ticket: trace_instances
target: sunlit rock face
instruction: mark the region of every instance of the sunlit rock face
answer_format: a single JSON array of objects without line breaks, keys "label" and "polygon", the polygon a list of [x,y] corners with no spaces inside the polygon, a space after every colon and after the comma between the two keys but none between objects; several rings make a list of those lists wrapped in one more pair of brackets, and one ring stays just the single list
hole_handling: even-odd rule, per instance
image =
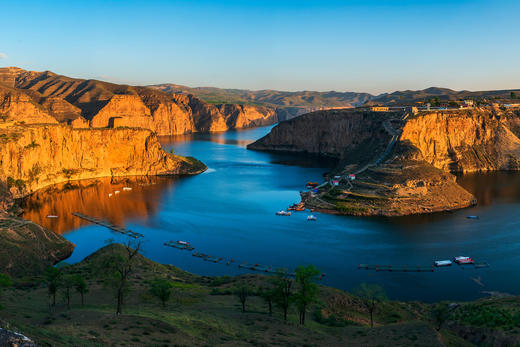
[{"label": "sunlit rock face", "polygon": [[519,120],[515,113],[502,113],[489,109],[472,109],[474,110],[447,112],[432,112],[409,120],[403,128],[402,141],[408,140],[419,149],[426,161],[439,168],[454,172],[467,172],[497,170],[518,170],[518,160],[520,156],[520,140],[517,136],[515,128]]},{"label": "sunlit rock face", "polygon": [[518,170],[520,166],[520,116],[519,111],[489,107],[471,109],[431,112],[424,111],[404,118],[403,112],[366,112],[357,110],[329,111],[314,112],[279,124],[265,137],[248,146],[249,149],[311,153],[339,158],[341,163],[334,172],[340,176],[359,171],[356,180],[348,184],[343,180],[339,187],[331,193],[326,190],[318,194],[318,200],[308,194],[303,197],[308,206],[347,214],[392,216],[450,210],[470,206],[476,203],[476,198],[457,183],[452,173],[500,170]]},{"label": "sunlit rock face", "polygon": [[11,193],[15,196],[22,196],[49,185],[74,179],[84,179],[100,177],[116,177],[138,175],[164,175],[195,174],[203,171],[206,167],[198,161],[166,153],[161,147],[155,134],[148,130],[132,128],[108,129],[76,129],[63,125],[35,125],[33,126],[19,126],[8,128],[0,145],[0,180],[4,182],[19,180],[23,185],[11,186]]},{"label": "sunlit rock face", "polygon": [[0,68],[0,93],[9,94],[0,106],[0,114],[7,114],[12,118],[29,124],[46,123],[67,123],[76,128],[100,128],[135,127],[151,130],[159,135],[174,135],[201,132],[218,132],[238,128],[245,128],[276,123],[278,119],[278,115],[274,108],[250,105],[222,104],[213,104],[207,103],[191,95],[164,92],[157,89],[114,84],[100,81],[76,79],[58,75],[48,71],[42,72],[28,71],[16,68]]}]

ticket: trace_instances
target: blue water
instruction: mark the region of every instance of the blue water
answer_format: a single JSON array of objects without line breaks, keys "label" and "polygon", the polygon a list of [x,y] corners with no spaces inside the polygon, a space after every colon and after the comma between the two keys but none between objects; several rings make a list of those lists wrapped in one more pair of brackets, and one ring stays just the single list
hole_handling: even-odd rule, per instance
[{"label": "blue water", "polygon": [[[324,284],[348,290],[362,282],[380,283],[391,298],[429,301],[472,299],[483,296],[483,291],[496,291],[520,294],[520,282],[517,275],[520,264],[520,237],[518,216],[520,196],[520,176],[513,174],[498,174],[462,177],[459,181],[479,198],[479,206],[451,213],[399,218],[360,218],[316,213],[317,222],[306,221],[307,213],[301,212],[289,217],[275,216],[275,212],[299,200],[299,192],[307,181],[321,181],[329,163],[309,164],[307,159],[294,156],[250,151],[245,146],[267,133],[270,126],[243,131],[166,138],[162,139],[163,148],[168,151],[173,148],[176,154],[193,156],[203,161],[209,168],[205,173],[192,177],[155,179],[152,185],[141,185],[129,179],[125,184],[135,188],[130,192],[122,192],[116,201],[105,194],[116,186],[113,181],[103,181],[94,187],[86,187],[70,192],[54,191],[37,195],[40,204],[32,211],[50,211],[61,216],[70,215],[70,203],[57,203],[71,194],[79,194],[71,198],[75,209],[112,220],[144,235],[144,254],[155,261],[171,264],[200,275],[232,275],[247,272],[236,266],[206,262],[186,252],[163,246],[163,242],[169,240],[187,240],[203,253],[254,263],[265,264],[293,269],[299,265],[313,263],[325,274]],[[59,221],[53,222],[47,227],[59,231],[77,247],[67,262],[76,262],[103,246],[108,238],[124,241],[123,237],[97,225],[62,224],[57,230]],[[405,265],[431,265],[434,260],[450,259],[458,255],[466,255],[491,264],[491,268],[481,269],[454,266],[431,273],[394,273],[357,270],[358,263]],[[479,220],[466,219],[466,215],[479,215]],[[43,194],[53,197],[46,200]]]}]

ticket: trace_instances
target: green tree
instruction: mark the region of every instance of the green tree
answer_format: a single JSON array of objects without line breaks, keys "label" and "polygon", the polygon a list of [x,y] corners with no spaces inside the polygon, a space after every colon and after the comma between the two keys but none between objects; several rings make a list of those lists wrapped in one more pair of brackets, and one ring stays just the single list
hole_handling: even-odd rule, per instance
[{"label": "green tree", "polygon": [[251,295],[252,291],[250,287],[251,286],[248,286],[246,282],[242,281],[240,285],[237,286],[234,290],[235,296],[236,294],[241,303],[242,307],[242,312],[245,312],[246,308],[246,302],[247,298]]},{"label": "green tree", "polygon": [[171,282],[165,279],[157,279],[153,281],[152,280],[150,287],[150,293],[161,301],[163,307],[165,307],[166,303],[169,299],[171,295],[171,292],[173,285]]},{"label": "green tree", "polygon": [[74,278],[74,287],[76,291],[80,294],[81,298],[81,304],[83,307],[84,303],[84,296],[88,291],[88,287],[86,282],[84,278],[80,275],[75,275]]},{"label": "green tree", "polygon": [[295,270],[296,278],[297,290],[294,300],[299,311],[299,318],[300,324],[305,325],[305,317],[307,309],[311,304],[317,300],[318,294],[318,286],[314,282],[319,279],[320,271],[313,265],[311,264],[307,266],[300,266]]},{"label": "green tree", "polygon": [[274,282],[275,287],[274,290],[274,301],[275,305],[283,310],[284,320],[287,321],[287,313],[290,306],[292,302],[293,295],[292,290],[293,280],[290,276],[286,271],[279,271],[276,275]]},{"label": "green tree", "polygon": [[433,318],[436,324],[436,328],[438,332],[439,331],[444,323],[446,321],[447,321],[450,316],[450,311],[448,305],[445,303],[437,303],[432,307],[432,312]]},{"label": "green tree", "polygon": [[53,267],[49,267],[45,272],[44,277],[45,275],[45,281],[48,289],[48,293],[49,297],[52,297],[52,306],[56,306],[56,294],[59,287],[62,275],[62,273],[60,269]]},{"label": "green tree", "polygon": [[124,252],[117,252],[116,247],[112,247],[112,251],[104,257],[99,265],[98,272],[104,275],[105,279],[105,283],[113,289],[117,300],[116,307],[116,314],[118,315],[122,314],[124,299],[129,289],[129,278],[134,271],[134,266],[141,247],[140,241],[129,241],[124,246]]},{"label": "green tree", "polygon": [[65,300],[67,305],[67,309],[70,309],[70,307],[71,289],[73,289],[75,284],[75,277],[72,275],[63,275],[62,278],[61,282],[61,286]]},{"label": "green tree", "polygon": [[276,294],[274,288],[270,287],[260,287],[258,290],[258,296],[259,296],[264,299],[264,300],[268,305],[268,310],[269,316],[272,316],[272,307],[274,299]]},{"label": "green tree", "polygon": [[432,106],[436,107],[440,106],[440,100],[438,96],[435,96],[434,98],[430,100],[431,107]]},{"label": "green tree", "polygon": [[353,294],[357,296],[360,299],[367,310],[370,316],[370,322],[372,328],[373,326],[373,314],[375,310],[377,304],[387,299],[383,288],[376,284],[372,284],[362,283],[354,289]]}]

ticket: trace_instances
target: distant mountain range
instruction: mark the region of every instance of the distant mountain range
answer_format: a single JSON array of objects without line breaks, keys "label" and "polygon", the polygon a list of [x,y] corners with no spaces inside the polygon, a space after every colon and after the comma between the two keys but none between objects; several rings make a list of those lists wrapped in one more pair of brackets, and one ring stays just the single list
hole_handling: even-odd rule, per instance
[{"label": "distant mountain range", "polygon": [[422,90],[413,91],[413,90],[398,91],[376,95],[366,93],[329,91],[325,92],[309,91],[302,91],[292,92],[272,90],[261,90],[255,91],[240,89],[225,89],[210,87],[198,87],[194,88],[175,84],[158,84],[149,87],[167,92],[192,94],[209,103],[227,103],[250,104],[278,107],[299,107],[319,109],[328,108],[342,108],[355,107],[363,105],[382,104],[388,105],[409,104],[420,102],[426,102],[436,97],[441,101],[447,101],[465,99],[499,98],[505,100],[511,100],[511,91],[520,97],[520,89],[480,91],[457,91],[446,88],[432,87]]},{"label": "distant mountain range", "polygon": [[317,108],[344,107],[354,107],[359,106],[375,97],[368,93],[346,92],[327,91],[329,92],[301,91],[294,92],[271,90],[261,90],[255,91],[239,89],[225,89],[210,87],[199,87],[193,88],[181,85],[173,84],[161,84],[149,86],[167,92],[179,92],[192,94],[209,103],[225,103],[254,104],[275,107],[294,107]]}]

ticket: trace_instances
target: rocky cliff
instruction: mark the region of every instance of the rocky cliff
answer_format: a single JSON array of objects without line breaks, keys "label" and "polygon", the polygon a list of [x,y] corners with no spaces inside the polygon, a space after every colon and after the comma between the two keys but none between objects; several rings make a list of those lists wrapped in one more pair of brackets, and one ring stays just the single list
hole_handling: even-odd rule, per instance
[{"label": "rocky cliff", "polygon": [[[219,104],[207,103],[189,94],[166,93],[157,89],[114,84],[100,81],[76,79],[58,75],[48,71],[42,72],[27,71],[19,68],[0,68],[0,87],[17,97],[3,98],[5,106],[0,105],[0,114],[13,114],[27,123],[53,123],[60,122],[69,124],[76,128],[90,127],[94,128],[137,127],[148,129],[160,135],[173,135],[200,132],[211,132],[262,125],[272,124],[278,121],[278,116],[274,108],[253,105]],[[298,112],[294,110],[280,117],[284,119]]]},{"label": "rocky cliff", "polygon": [[[305,193],[303,199],[311,206],[341,213],[364,215],[399,215],[448,210],[465,207],[476,203],[475,198],[456,183],[455,177],[450,173],[496,170],[518,170],[520,166],[520,112],[490,107],[438,112],[422,112],[404,119],[400,113],[351,111],[324,111],[312,113],[279,124],[265,137],[247,147],[256,150],[303,152],[339,158],[341,163],[333,172],[341,177],[338,187],[325,186],[317,195]],[[357,173],[356,181],[348,181],[348,173]]]},{"label": "rocky cliff", "polygon": [[502,112],[488,108],[482,108],[463,111],[432,112],[411,119],[404,125],[401,140],[408,141],[420,151],[425,161],[443,170],[454,172],[467,172],[497,170],[515,170],[519,169],[520,149],[520,140],[517,136],[515,126],[520,121],[517,114],[510,112]]},{"label": "rocky cliff", "polygon": [[196,160],[168,154],[162,150],[155,134],[148,130],[132,128],[108,129],[74,129],[65,125],[35,125],[33,126],[18,126],[7,128],[0,136],[0,154],[2,158],[0,165],[0,180],[9,183],[13,195],[20,196],[49,185],[73,179],[143,175],[161,175],[194,174],[204,171],[205,166]]}]

